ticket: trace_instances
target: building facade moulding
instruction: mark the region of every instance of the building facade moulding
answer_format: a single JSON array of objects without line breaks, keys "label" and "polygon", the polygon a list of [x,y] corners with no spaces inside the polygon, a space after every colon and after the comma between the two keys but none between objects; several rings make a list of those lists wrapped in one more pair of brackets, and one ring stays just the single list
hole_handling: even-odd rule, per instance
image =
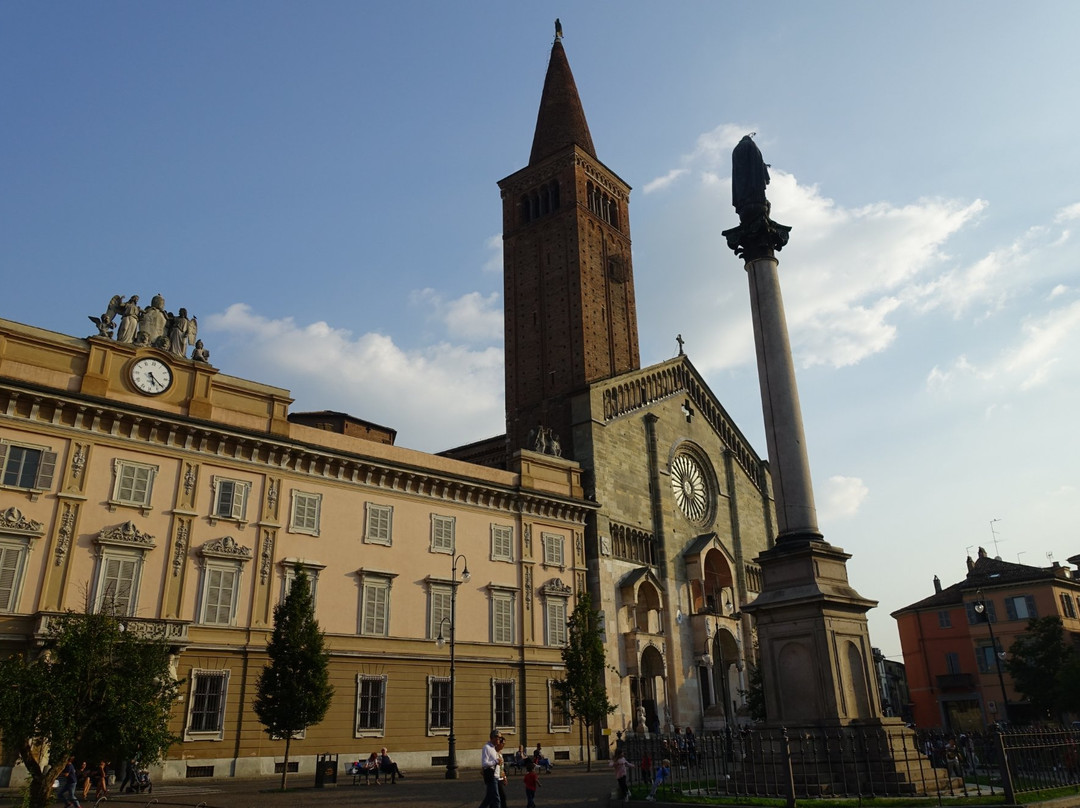
[{"label": "building facade moulding", "polygon": [[238,544],[233,537],[227,535],[204,543],[199,552],[203,557],[212,557],[244,562],[250,561],[254,555],[252,549]]},{"label": "building facade moulding", "polygon": [[44,524],[27,517],[16,507],[12,507],[0,512],[0,532],[27,538],[31,540],[41,537],[45,532]]},{"label": "building facade moulding", "polygon": [[93,540],[95,544],[125,547],[146,550],[155,549],[156,543],[153,536],[138,529],[132,521],[127,521],[117,526],[109,528],[103,528]]}]

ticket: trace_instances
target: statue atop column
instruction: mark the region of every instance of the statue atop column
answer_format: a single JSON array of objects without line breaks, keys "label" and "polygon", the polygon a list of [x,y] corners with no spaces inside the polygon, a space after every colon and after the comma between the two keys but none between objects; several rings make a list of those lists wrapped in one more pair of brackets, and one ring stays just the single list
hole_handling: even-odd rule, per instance
[{"label": "statue atop column", "polygon": [[770,181],[768,167],[751,135],[745,135],[732,152],[732,203],[740,219],[740,226],[722,232],[729,246],[738,256],[751,260],[781,249],[788,243],[790,228],[770,220],[771,206],[764,192]]},{"label": "statue atop column", "polygon": [[[123,295],[115,295],[110,299],[105,312],[98,317],[90,315],[89,319],[96,325],[98,333],[94,337],[113,339],[117,342],[161,350],[186,359],[188,347],[195,346],[190,360],[209,364],[209,352],[198,338],[198,322],[196,317],[189,316],[186,308],[180,308],[176,315],[165,309],[165,299],[160,293],[152,298],[150,306],[144,308],[139,305],[139,295],[133,295],[125,302]],[[118,328],[115,323],[117,315],[120,319]]]}]

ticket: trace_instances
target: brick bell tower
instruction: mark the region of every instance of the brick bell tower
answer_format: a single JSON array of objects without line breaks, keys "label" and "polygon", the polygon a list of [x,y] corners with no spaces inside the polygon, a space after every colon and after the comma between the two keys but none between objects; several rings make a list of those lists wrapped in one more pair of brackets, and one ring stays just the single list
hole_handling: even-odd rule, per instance
[{"label": "brick bell tower", "polygon": [[628,210],[630,187],[598,159],[557,26],[544,85],[528,166],[499,181],[503,205],[505,346],[507,458],[521,448],[534,449],[536,427],[542,426],[558,437],[562,455],[576,460],[569,399],[590,384],[640,367]]}]

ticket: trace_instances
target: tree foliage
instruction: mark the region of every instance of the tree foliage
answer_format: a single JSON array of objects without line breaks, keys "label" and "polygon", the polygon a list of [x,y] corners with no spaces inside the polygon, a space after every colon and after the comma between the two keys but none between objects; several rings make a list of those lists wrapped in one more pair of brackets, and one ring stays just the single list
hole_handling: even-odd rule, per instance
[{"label": "tree foliage", "polygon": [[763,674],[759,665],[748,663],[748,669],[747,688],[738,690],[739,695],[745,698],[748,712],[751,719],[755,721],[766,721],[766,703]]},{"label": "tree foliage", "polygon": [[1006,667],[1018,691],[1029,700],[1032,706],[1041,716],[1049,717],[1076,710],[1080,705],[1080,653],[1065,631],[1061,619],[1056,616],[1030,619],[1026,634],[1020,636],[1012,645]]},{"label": "tree foliage", "polygon": [[17,654],[0,662],[0,728],[5,746],[19,755],[30,774],[29,806],[42,808],[52,802],[51,786],[72,754],[86,760],[116,760],[137,756],[144,764],[161,760],[176,737],[169,732],[169,720],[181,683],[172,676],[169,650],[162,631],[143,630],[147,624],[132,624],[130,631],[126,622],[110,614],[78,614],[70,612],[51,618],[43,645],[33,653]]},{"label": "tree foliage", "polygon": [[[568,621],[568,642],[561,652],[566,668],[566,678],[555,685],[563,696],[569,715],[587,727],[592,727],[615,710],[615,705],[609,701],[604,680],[604,673],[607,666],[600,627],[600,615],[592,606],[591,597],[586,593],[580,593],[574,610]],[[587,744],[588,752],[588,766],[591,767],[591,744]]]},{"label": "tree foliage", "polygon": [[325,648],[325,640],[315,616],[310,580],[302,568],[298,567],[287,598],[274,609],[274,630],[267,648],[269,661],[258,678],[254,710],[271,738],[285,741],[285,763],[282,774],[281,788],[285,791],[291,740],[310,726],[320,723],[326,715],[332,700],[333,688],[329,683],[329,655]]}]

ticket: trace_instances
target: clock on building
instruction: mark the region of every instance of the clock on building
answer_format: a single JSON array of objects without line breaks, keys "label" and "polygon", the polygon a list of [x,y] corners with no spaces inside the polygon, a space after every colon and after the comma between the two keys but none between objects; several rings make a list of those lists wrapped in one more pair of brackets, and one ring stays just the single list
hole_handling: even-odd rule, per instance
[{"label": "clock on building", "polygon": [[172,370],[164,361],[156,358],[148,357],[137,361],[132,365],[130,374],[133,385],[141,392],[150,395],[157,395],[163,393],[169,389],[173,380]]}]

